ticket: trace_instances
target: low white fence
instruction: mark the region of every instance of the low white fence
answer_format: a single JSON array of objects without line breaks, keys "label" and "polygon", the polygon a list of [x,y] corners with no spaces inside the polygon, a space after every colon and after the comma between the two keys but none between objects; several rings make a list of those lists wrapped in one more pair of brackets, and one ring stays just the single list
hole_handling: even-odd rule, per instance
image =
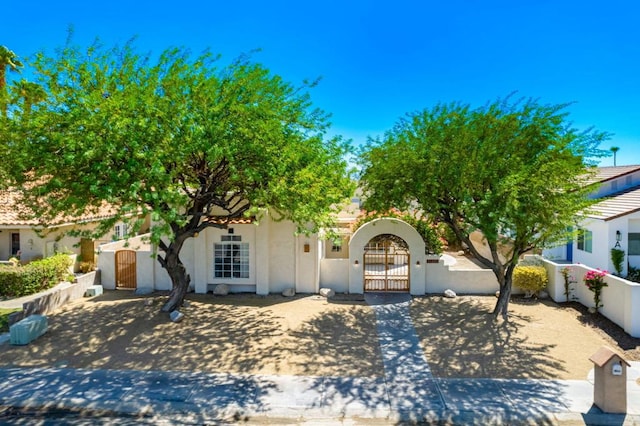
[{"label": "low white fence", "polygon": [[443,293],[448,288],[460,294],[493,294],[500,288],[496,277],[492,270],[475,268],[471,269],[452,269],[451,266],[445,264],[442,258],[436,263],[428,263],[425,268],[426,276],[426,294],[433,294]]},{"label": "low white fence", "polygon": [[[600,313],[622,328],[633,337],[640,337],[640,284],[609,274],[604,278],[607,286],[602,288]],[[587,307],[595,307],[594,300],[594,294],[584,285],[584,276],[587,271],[595,269],[581,264],[563,264],[544,259],[543,263],[548,272],[549,281],[548,288],[550,296],[555,302],[567,302],[567,297],[565,293],[565,281],[562,272],[562,268],[569,268],[571,281],[568,301],[576,301]]]}]

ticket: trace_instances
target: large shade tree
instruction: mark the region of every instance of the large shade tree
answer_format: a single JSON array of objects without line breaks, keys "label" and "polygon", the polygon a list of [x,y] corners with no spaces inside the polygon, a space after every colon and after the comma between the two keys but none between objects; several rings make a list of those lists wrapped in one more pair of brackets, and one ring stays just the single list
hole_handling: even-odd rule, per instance
[{"label": "large shade tree", "polygon": [[152,220],[151,238],[158,248],[157,259],[170,275],[173,287],[163,311],[171,311],[180,306],[190,284],[190,278],[179,256],[185,241],[210,227],[225,227],[230,220],[248,216],[259,218],[266,212],[276,220],[292,220],[304,232],[330,224],[332,210],[348,197],[353,189],[345,158],[350,146],[338,137],[327,138],[327,114],[313,107],[307,90],[312,84],[294,86],[245,56],[225,65],[220,65],[220,59],[209,54],[193,57],[184,49],[168,49],[155,59],[138,53],[133,44],[107,49],[97,43],[85,49],[69,44],[52,56],[38,54],[32,64],[38,83],[47,94],[34,104],[28,103],[30,114],[20,114],[21,105],[14,105],[15,113],[9,123],[11,138],[4,142],[10,147],[15,164],[12,174],[14,184],[23,189],[25,200],[44,222],[97,209],[105,203],[114,207],[114,216],[102,222],[95,235],[109,232],[118,220],[131,220],[134,228],[142,221],[130,219],[149,214]]},{"label": "large shade tree", "polygon": [[[391,206],[421,209],[436,221],[445,223],[461,242],[465,243],[474,257],[495,273],[500,287],[500,294],[493,313],[507,318],[509,300],[512,289],[512,274],[520,256],[531,249],[566,239],[577,213],[590,205],[583,179],[589,172],[589,157],[605,154],[597,146],[608,135],[591,130],[579,132],[571,128],[567,120],[566,105],[542,105],[535,100],[514,101],[509,97],[475,109],[459,103],[445,104],[407,115],[380,139],[369,141],[361,153],[363,187],[366,198],[365,204],[373,209],[383,209]],[[471,241],[470,234],[479,230],[484,236],[489,250],[482,250]]]}]

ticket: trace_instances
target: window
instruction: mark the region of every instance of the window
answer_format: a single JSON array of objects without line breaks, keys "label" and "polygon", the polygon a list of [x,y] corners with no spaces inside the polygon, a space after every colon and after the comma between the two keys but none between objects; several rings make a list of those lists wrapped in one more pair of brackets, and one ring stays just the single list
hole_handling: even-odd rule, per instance
[{"label": "window", "polygon": [[11,233],[11,255],[13,256],[17,256],[20,251],[20,234],[18,233]]},{"label": "window", "polygon": [[125,238],[127,235],[127,224],[123,223],[116,225],[114,229],[114,236],[115,240],[119,240]]},{"label": "window", "polygon": [[581,250],[590,253],[592,252],[592,231],[587,230],[583,229],[578,229],[577,246],[578,250]]},{"label": "window", "polygon": [[336,241],[332,243],[331,252],[336,253],[341,253],[342,251],[342,241]]},{"label": "window", "polygon": [[241,236],[235,235],[223,235],[221,238],[221,243],[214,243],[214,278],[249,278],[249,243],[241,243]]},{"label": "window", "polygon": [[628,233],[628,254],[631,255],[640,255],[640,233]]}]

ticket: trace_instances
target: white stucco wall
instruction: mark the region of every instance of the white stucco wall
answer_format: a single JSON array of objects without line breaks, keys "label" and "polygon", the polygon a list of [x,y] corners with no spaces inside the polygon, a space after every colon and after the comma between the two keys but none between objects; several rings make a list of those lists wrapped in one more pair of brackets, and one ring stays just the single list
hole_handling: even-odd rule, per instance
[{"label": "white stucco wall", "polygon": [[321,245],[316,235],[300,235],[295,237],[295,251],[296,255],[295,270],[295,289],[297,293],[317,293],[319,289],[319,265]]},{"label": "white stucco wall", "polygon": [[325,259],[320,260],[320,287],[333,289],[337,293],[347,293],[349,290],[349,270],[351,265],[349,259]]},{"label": "white stucco wall", "polygon": [[[608,286],[602,289],[601,297],[602,307],[599,312],[621,327],[633,337],[640,337],[640,284],[631,282],[612,275],[606,275],[605,280]],[[575,281],[571,286],[570,300],[574,300],[588,307],[594,307],[593,294],[584,283],[584,274],[593,268],[580,264],[559,264],[545,259],[544,263],[549,273],[549,294],[555,302],[565,302],[566,298],[564,294],[564,279],[560,271],[564,267],[570,268],[571,274]]]},{"label": "white stucco wall", "polygon": [[615,230],[614,233],[613,244],[611,244],[609,236],[609,229],[606,222],[599,220],[586,220],[580,223],[579,228],[592,231],[592,251],[591,253],[578,249],[577,241],[574,241],[573,248],[574,246],[573,262],[590,265],[596,268],[608,269],[609,263],[609,253],[610,249],[615,243]]},{"label": "white stucco wall", "polygon": [[438,263],[429,263],[426,267],[426,293],[442,293],[449,288],[459,294],[493,294],[499,289],[499,285],[495,275],[491,270],[481,269],[450,269],[441,258]]},{"label": "white stucco wall", "polygon": [[260,254],[268,256],[269,266],[269,293],[276,293],[281,292],[287,288],[295,288],[296,272],[296,267],[295,263],[296,255],[296,239],[294,238],[296,229],[294,224],[286,221],[278,222],[273,221],[269,223],[269,249],[267,254]]}]

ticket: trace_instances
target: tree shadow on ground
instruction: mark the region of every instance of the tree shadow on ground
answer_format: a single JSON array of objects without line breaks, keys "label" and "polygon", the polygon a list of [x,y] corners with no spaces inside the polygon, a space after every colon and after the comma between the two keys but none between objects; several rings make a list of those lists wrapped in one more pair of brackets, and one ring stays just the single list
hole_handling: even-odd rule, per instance
[{"label": "tree shadow on ground", "polygon": [[222,372],[250,374],[332,375],[365,376],[381,374],[382,369],[375,331],[375,320],[370,308],[358,302],[330,306],[325,299],[312,299],[308,297],[286,298],[279,296],[234,295],[222,298],[209,295],[189,295],[187,306],[180,310],[186,315],[181,323],[171,323],[167,314],[159,312],[165,297],[155,295],[143,297],[127,292],[113,291],[79,304],[72,304],[50,315],[48,332],[27,346],[5,346],[0,353],[0,366],[51,367],[178,371]]},{"label": "tree shadow on ground", "polygon": [[554,359],[549,353],[556,345],[531,342],[527,336],[518,332],[530,319],[529,317],[510,315],[509,321],[494,320],[487,305],[474,298],[459,297],[454,299],[430,296],[413,299],[411,310],[415,328],[425,352],[433,374],[437,377],[480,378],[529,378],[548,379],[557,378],[559,373],[565,371],[562,360]]},{"label": "tree shadow on ground", "polygon": [[578,320],[586,326],[595,328],[609,339],[624,351],[635,352],[635,354],[631,353],[628,354],[634,359],[640,355],[640,338],[633,337],[626,333],[623,328],[613,322],[600,313],[590,313],[587,307],[577,302],[566,302],[559,305],[564,309],[575,311]]}]

